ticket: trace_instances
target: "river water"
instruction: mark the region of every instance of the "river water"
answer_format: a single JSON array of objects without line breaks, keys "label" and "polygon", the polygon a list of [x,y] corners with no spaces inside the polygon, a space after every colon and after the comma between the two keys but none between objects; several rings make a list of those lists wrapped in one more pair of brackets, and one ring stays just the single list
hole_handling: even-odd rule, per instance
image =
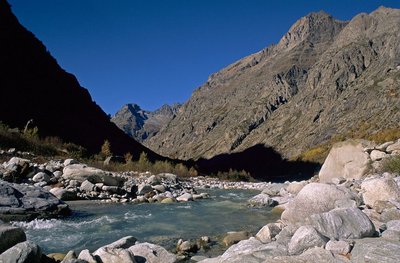
[{"label": "river water", "polygon": [[230,231],[248,230],[254,234],[264,225],[278,219],[278,215],[272,215],[270,208],[252,208],[247,206],[248,199],[259,193],[258,191],[244,190],[224,190],[208,189],[200,192],[207,192],[211,195],[211,199],[198,200],[193,202],[166,204],[106,204],[98,202],[88,201],[69,202],[70,206],[73,211],[73,216],[61,220],[57,219],[47,220],[36,220],[29,222],[13,222],[14,225],[22,227],[26,232],[28,240],[32,240],[40,246],[45,253],[64,252],[71,250],[80,251],[86,248],[93,251],[102,246],[113,242],[125,236],[132,235],[140,241],[145,241],[161,245],[170,250],[174,248],[177,240],[181,238],[185,240],[209,236],[215,239]]}]

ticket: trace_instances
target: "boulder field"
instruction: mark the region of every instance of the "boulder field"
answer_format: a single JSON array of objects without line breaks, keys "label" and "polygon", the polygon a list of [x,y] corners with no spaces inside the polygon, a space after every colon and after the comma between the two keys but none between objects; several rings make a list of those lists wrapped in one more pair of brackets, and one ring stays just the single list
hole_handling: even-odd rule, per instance
[{"label": "boulder field", "polygon": [[[80,172],[74,177],[65,177],[65,173],[71,168],[86,169],[85,165],[75,163],[70,160],[66,163],[59,163],[61,168],[54,170],[52,175],[44,171],[50,178],[38,172],[26,175],[28,179],[36,177],[42,180],[28,187],[40,187],[39,183],[53,180],[55,173],[64,179],[58,179],[57,184],[64,184],[59,189],[70,191],[76,188],[76,196],[91,198],[100,198],[101,194],[112,196],[112,191],[125,191],[118,194],[115,201],[120,202],[122,198],[127,198],[129,203],[138,198],[163,202],[169,198],[175,201],[185,202],[195,200],[197,195],[188,189],[213,187],[224,188],[247,188],[258,189],[262,192],[249,200],[249,206],[272,207],[272,212],[281,214],[280,220],[263,225],[255,236],[245,231],[237,232],[228,232],[221,242],[228,248],[222,255],[214,258],[207,258],[195,255],[195,245],[187,241],[179,240],[177,247],[178,254],[171,253],[158,245],[138,242],[134,237],[128,236],[94,251],[84,249],[78,253],[71,251],[62,256],[61,262],[166,262],[176,262],[189,259],[193,262],[211,263],[228,262],[381,262],[397,262],[400,257],[400,175],[392,171],[385,171],[386,163],[392,158],[399,158],[400,140],[379,145],[364,141],[347,141],[335,145],[328,156],[319,174],[308,180],[299,182],[265,183],[224,182],[213,179],[199,177],[181,182],[172,174],[150,175],[138,175],[134,184],[128,186],[137,197],[129,197],[126,183],[130,180],[129,176],[111,179],[115,174],[95,170],[93,177]],[[17,262],[11,260],[18,257],[20,262],[55,262],[42,253],[40,247],[28,240],[22,229],[1,222],[0,227],[0,262]],[[2,182],[2,189],[21,203],[24,197],[12,193],[19,191],[16,183]],[[3,164],[3,168],[22,161],[15,159]],[[159,198],[155,197],[169,191],[173,197]],[[45,183],[42,187],[44,192],[51,184]],[[202,242],[208,243],[210,238],[202,237]],[[14,199],[9,198],[7,202],[12,203]],[[145,196],[150,192],[154,194]]]}]

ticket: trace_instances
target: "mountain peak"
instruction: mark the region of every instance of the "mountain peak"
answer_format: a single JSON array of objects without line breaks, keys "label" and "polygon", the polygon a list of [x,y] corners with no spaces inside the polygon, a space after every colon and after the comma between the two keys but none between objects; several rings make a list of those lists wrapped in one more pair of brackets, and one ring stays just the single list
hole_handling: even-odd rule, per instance
[{"label": "mountain peak", "polygon": [[328,41],[340,31],[347,23],[347,22],[342,21],[334,19],[331,15],[322,10],[320,11],[311,13],[301,18],[295,22],[289,30],[282,38],[279,42],[277,46],[281,49],[290,49],[296,46],[300,43],[306,41],[310,42],[314,44],[320,42],[324,42]]},{"label": "mountain peak", "polygon": [[142,110],[140,106],[134,103],[129,103],[131,104],[126,104],[112,117],[111,121],[115,123],[118,127],[130,136],[140,142],[152,137],[173,118],[174,118],[181,106],[178,102],[171,105],[167,104],[162,105],[160,108],[153,111]]}]

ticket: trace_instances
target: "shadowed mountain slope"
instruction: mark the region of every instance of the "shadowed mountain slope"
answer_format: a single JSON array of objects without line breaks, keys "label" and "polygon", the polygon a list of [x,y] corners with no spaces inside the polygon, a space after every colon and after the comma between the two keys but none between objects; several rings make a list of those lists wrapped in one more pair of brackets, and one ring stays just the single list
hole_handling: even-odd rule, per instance
[{"label": "shadowed mountain slope", "polygon": [[11,12],[9,4],[4,0],[0,0],[0,85],[1,89],[0,104],[0,121],[14,127],[23,127],[29,119],[34,119],[34,125],[39,128],[39,134],[43,136],[57,136],[67,142],[72,142],[83,146],[91,153],[98,153],[104,140],[108,139],[111,144],[112,151],[117,154],[122,154],[130,152],[136,157],[143,151],[148,153],[149,159],[157,159],[162,157],[149,150],[131,138],[110,122],[109,118],[92,99],[88,91],[80,86],[76,78],[62,69],[40,41],[30,32],[25,29]]}]

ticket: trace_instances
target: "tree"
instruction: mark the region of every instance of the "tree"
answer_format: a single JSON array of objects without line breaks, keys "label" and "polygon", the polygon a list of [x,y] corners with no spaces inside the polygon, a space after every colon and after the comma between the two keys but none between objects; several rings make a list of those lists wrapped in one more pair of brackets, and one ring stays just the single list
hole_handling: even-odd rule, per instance
[{"label": "tree", "polygon": [[111,146],[109,140],[105,140],[102,146],[101,145],[101,150],[100,155],[104,156],[102,157],[107,157],[112,155],[111,148]]}]

